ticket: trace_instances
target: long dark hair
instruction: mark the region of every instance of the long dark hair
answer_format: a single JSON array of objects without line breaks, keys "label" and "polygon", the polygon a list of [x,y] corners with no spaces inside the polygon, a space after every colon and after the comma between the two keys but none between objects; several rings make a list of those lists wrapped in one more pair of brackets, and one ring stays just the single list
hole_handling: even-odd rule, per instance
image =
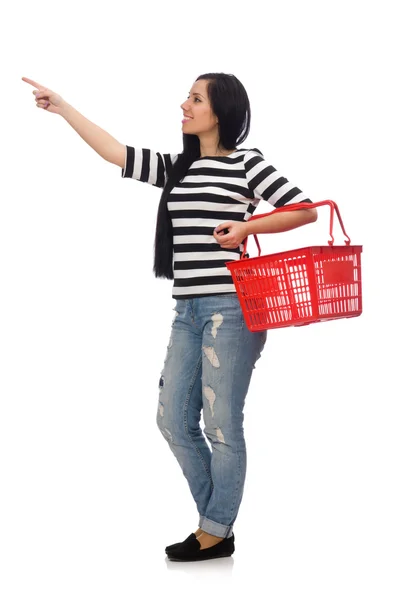
[{"label": "long dark hair", "polygon": [[[196,81],[203,79],[208,80],[207,90],[212,110],[218,119],[219,131],[219,140],[218,147],[227,150],[233,150],[247,138],[250,129],[251,115],[250,105],[247,93],[241,82],[233,75],[222,73],[207,73],[199,76]],[[172,189],[186,174],[190,166],[200,155],[200,141],[197,135],[183,134],[183,150],[175,162],[169,175],[160,198],[157,219],[154,248],[154,262],[153,271],[156,277],[160,278],[173,279],[173,237],[171,217],[167,205],[167,200]]]}]

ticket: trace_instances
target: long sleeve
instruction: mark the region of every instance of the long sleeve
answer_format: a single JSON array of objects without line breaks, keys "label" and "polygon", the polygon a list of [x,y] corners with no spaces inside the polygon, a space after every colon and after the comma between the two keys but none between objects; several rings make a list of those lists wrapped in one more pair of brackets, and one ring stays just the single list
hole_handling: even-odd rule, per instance
[{"label": "long sleeve", "polygon": [[274,166],[267,161],[259,150],[255,148],[245,154],[244,163],[246,173],[246,177],[249,189],[253,192],[256,198],[265,200],[276,208],[289,204],[312,201],[299,189],[291,183],[276,170]]},{"label": "long sleeve", "polygon": [[146,182],[152,185],[160,188],[164,188],[165,182],[170,172],[172,167],[179,155],[169,153],[165,154],[144,148],[137,148],[126,145],[125,161],[125,165],[121,172],[122,178],[132,178],[142,182]]}]

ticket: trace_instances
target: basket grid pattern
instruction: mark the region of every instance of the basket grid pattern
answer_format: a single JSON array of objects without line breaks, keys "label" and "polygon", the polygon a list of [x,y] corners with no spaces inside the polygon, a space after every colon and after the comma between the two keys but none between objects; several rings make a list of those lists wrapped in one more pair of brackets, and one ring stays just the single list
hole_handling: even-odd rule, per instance
[{"label": "basket grid pattern", "polygon": [[248,327],[253,331],[292,325],[302,325],[325,320],[355,316],[361,313],[361,275],[360,260],[361,246],[317,246],[270,255],[229,263],[228,267],[231,272]]}]

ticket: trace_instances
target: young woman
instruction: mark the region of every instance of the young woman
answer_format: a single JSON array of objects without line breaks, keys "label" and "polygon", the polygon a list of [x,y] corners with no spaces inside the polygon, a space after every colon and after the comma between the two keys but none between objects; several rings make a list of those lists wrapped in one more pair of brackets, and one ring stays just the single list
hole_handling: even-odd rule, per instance
[{"label": "young woman", "polygon": [[[240,259],[245,238],[252,233],[273,233],[289,230],[317,220],[315,208],[269,215],[251,222],[250,218],[262,199],[276,208],[290,203],[311,202],[300,189],[294,186],[269,163],[258,149],[237,148],[248,136],[251,116],[248,96],[242,84],[235,76],[222,73],[207,73],[197,77],[182,107],[183,113],[182,129],[183,151],[179,154],[167,154],[124,145],[82,115],[57,94],[27,78],[21,79],[37,88],[33,92],[38,107],[62,116],[93,149],[106,160],[120,167],[122,177],[135,179],[163,189],[159,204],[155,241],[154,276],[174,280],[172,296],[176,301],[175,313],[163,368],[160,376],[157,424],[182,469],[197,507],[199,518],[198,529],[183,541],[165,548],[171,560],[201,560],[232,555],[234,551],[233,528],[242,499],[246,469],[246,448],[243,429],[243,409],[253,370],[266,342],[266,332],[251,332],[247,329],[232,278],[224,263]],[[205,423],[204,431],[200,426],[201,414]]]}]

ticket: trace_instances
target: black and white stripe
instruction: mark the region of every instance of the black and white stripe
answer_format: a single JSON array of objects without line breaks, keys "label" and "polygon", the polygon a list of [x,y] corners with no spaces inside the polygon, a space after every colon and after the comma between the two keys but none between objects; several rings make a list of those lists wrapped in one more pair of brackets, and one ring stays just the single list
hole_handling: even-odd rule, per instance
[{"label": "black and white stripe", "polygon": [[[202,157],[193,162],[184,179],[171,190],[168,203],[173,225],[174,257],[174,284],[172,292],[173,298],[185,298],[233,292],[235,288],[229,271],[225,265],[226,261],[239,260],[244,246],[231,250],[222,249],[213,236],[214,227],[225,221],[248,221],[261,200],[265,200],[275,208],[288,204],[311,201],[301,190],[292,184],[267,162],[260,151],[256,149],[240,149],[228,156]],[[127,146],[125,166],[122,170],[122,177],[129,177],[162,188],[179,154],[163,154],[147,149],[140,149]]]}]

